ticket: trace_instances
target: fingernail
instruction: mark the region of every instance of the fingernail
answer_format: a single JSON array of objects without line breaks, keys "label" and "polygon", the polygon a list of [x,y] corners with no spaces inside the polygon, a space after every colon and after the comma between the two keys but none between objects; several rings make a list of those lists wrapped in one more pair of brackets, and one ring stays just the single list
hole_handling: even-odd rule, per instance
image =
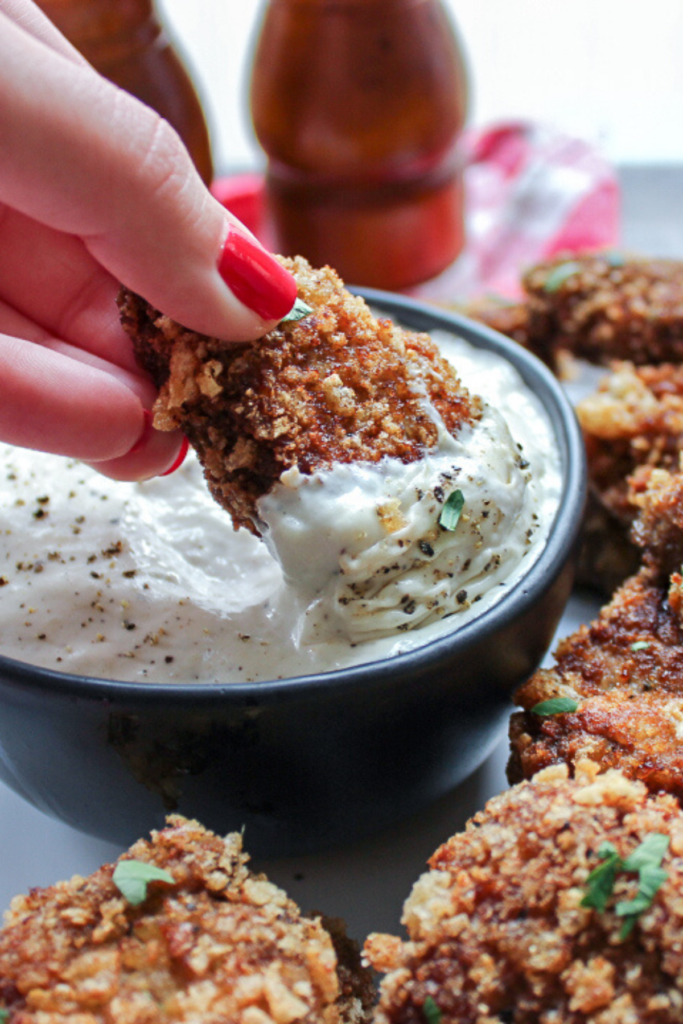
[{"label": "fingernail", "polygon": [[127,454],[132,455],[140,451],[152,435],[154,430],[153,423],[153,418],[151,410],[143,409],[143,429],[137,441],[132,447]]},{"label": "fingernail", "polygon": [[189,449],[189,442],[184,436],[180,448],[178,455],[170,467],[164,472],[160,476],[164,477],[173,473],[181,466],[184,461]]},{"label": "fingernail", "polygon": [[219,273],[238,300],[264,320],[281,320],[293,307],[297,293],[296,283],[291,274],[258,243],[231,225],[219,262]]}]

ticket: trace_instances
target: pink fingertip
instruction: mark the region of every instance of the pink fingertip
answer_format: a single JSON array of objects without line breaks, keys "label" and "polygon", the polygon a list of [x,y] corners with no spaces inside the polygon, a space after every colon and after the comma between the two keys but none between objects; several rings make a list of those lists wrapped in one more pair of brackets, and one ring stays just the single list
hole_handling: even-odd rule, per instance
[{"label": "pink fingertip", "polygon": [[145,446],[153,434],[154,430],[153,423],[153,417],[151,411],[147,409],[143,409],[143,429],[138,439],[127,454],[131,455],[135,454]]}]

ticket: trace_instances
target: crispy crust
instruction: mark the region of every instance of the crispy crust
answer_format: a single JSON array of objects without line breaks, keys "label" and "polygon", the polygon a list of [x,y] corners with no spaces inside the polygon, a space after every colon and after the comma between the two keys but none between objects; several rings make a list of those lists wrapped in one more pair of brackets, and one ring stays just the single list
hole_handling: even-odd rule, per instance
[{"label": "crispy crust", "polygon": [[[618,767],[630,777],[641,779],[653,791],[666,790],[683,799],[683,746],[680,736],[683,725],[683,624],[681,620],[681,577],[675,578],[668,589],[657,582],[647,569],[626,582],[595,621],[558,644],[553,669],[537,671],[514,695],[514,702],[525,710],[512,716],[510,725],[511,755],[507,773],[511,782],[531,777],[540,769],[565,760],[570,766],[587,757],[603,768]],[[537,704],[558,695],[578,700],[577,712],[541,717],[530,710]]]},{"label": "crispy crust", "polygon": [[[442,1024],[673,1024],[681,1020],[683,1000],[679,985],[683,963],[680,935],[683,922],[683,816],[676,801],[667,796],[648,798],[646,788],[614,771],[598,776],[591,762],[578,767],[576,780],[568,779],[566,766],[556,766],[496,798],[469,823],[465,832],[450,839],[429,859],[430,871],[417,882],[403,910],[410,941],[384,935],[370,936],[365,947],[366,958],[378,969],[389,974],[383,981],[374,1024],[424,1024],[434,1016],[424,1005],[429,996],[439,1009]],[[614,912],[615,901],[633,898],[636,887],[634,875],[619,875],[605,913],[581,906],[588,875],[599,863],[597,853],[604,841],[611,841],[624,858],[652,832],[670,835],[670,848],[662,863],[669,876],[627,939],[620,938],[621,920]]]},{"label": "crispy crust", "polygon": [[[683,358],[683,261],[627,258],[611,253],[594,253],[581,256],[562,254],[529,270],[522,280],[528,299],[529,323],[528,332],[532,347],[552,353],[565,349],[592,362],[607,363],[613,359],[627,359],[637,364],[651,364],[669,361],[680,362]],[[563,274],[563,268],[574,268],[574,272]]]},{"label": "crispy crust", "polygon": [[467,308],[468,315],[485,323],[528,348],[550,365],[558,367],[563,353],[570,353],[594,363],[607,365],[614,359],[629,360],[638,365],[683,361],[683,261],[626,257],[614,252],[564,253],[530,268],[521,280],[526,297],[519,303],[508,303],[485,298],[474,301]]},{"label": "crispy crust", "polygon": [[584,531],[584,544],[578,577],[580,581],[609,593],[639,566],[638,551],[628,537],[639,510],[639,497],[647,483],[652,468],[677,469],[683,452],[683,367],[669,364],[639,367],[627,362],[616,362],[595,392],[577,405],[577,415],[583,430],[587,453],[590,497]]},{"label": "crispy crust", "polygon": [[183,429],[200,456],[213,497],[231,513],[234,523],[258,532],[257,499],[271,490],[284,471],[295,466],[306,475],[337,462],[376,461],[387,455],[412,463],[437,443],[437,427],[423,403],[426,393],[451,432],[481,415],[480,401],[467,393],[427,335],[402,330],[385,319],[375,320],[363,300],[348,293],[332,269],[313,270],[303,259],[281,260],[297,278],[300,296],[315,312],[297,323],[285,323],[251,345],[234,345],[185,330],[130,292],[123,291],[119,301],[123,326],[132,338],[138,358],[151,373],[161,391],[153,412],[157,429]]},{"label": "crispy crust", "polygon": [[[644,567],[618,590],[597,620],[561,642],[555,654],[556,664],[551,670],[540,670],[515,693],[513,700],[525,710],[512,716],[510,729],[512,752],[507,772],[511,781],[532,777],[541,768],[563,760],[571,764],[588,757],[604,768],[619,767],[630,777],[641,779],[652,791],[666,790],[683,799],[683,576],[683,474],[654,469],[640,471],[641,490],[635,497],[641,512],[632,532],[642,552]],[[544,717],[532,713],[533,706],[554,696],[569,696],[580,704],[575,712]]]},{"label": "crispy crust", "polygon": [[0,1000],[13,1024],[110,1024],[156,1024],[200,1020],[205,1024],[291,1024],[295,1021],[357,1024],[364,1019],[370,987],[364,973],[345,968],[341,982],[332,939],[319,920],[304,918],[296,905],[264,876],[249,873],[239,834],[220,839],[195,822],[172,816],[166,829],[136,843],[122,858],[150,862],[172,874],[176,884],[150,882],[144,903],[132,907],[112,882],[114,865],[106,865],[87,878],[76,877],[47,889],[36,889],[13,900],[0,936]]}]

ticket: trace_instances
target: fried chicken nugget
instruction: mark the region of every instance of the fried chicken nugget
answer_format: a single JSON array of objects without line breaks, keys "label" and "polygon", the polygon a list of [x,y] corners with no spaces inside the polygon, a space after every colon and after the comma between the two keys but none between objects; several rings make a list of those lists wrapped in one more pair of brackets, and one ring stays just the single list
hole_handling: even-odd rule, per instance
[{"label": "fried chicken nugget", "polygon": [[330,935],[318,919],[306,919],[286,894],[262,876],[249,873],[238,833],[221,839],[194,822],[173,816],[164,830],[136,843],[116,864],[132,861],[167,872],[171,880],[152,880],[136,906],[113,881],[115,865],[106,865],[87,878],[80,877],[13,899],[0,935],[0,1002],[9,1024],[158,1024],[189,1021],[205,1024],[315,1024],[361,1024],[371,997],[367,972],[339,964]]},{"label": "fried chicken nugget", "polygon": [[187,331],[126,290],[119,298],[122,324],[132,338],[139,361],[152,375],[161,392],[154,408],[154,425],[159,429],[182,429],[198,453],[213,497],[231,513],[234,523],[259,533],[256,500],[270,491],[285,471],[296,466],[303,475],[339,462],[375,462],[388,455],[410,463],[437,444],[437,426],[425,407],[424,396],[429,398],[451,433],[480,416],[480,401],[467,393],[427,335],[403,330],[386,319],[375,319],[362,299],[351,295],[331,268],[315,270],[303,258],[281,260],[297,279],[299,296],[314,312],[298,322],[286,321],[251,345],[235,345]]},{"label": "fried chicken nugget", "polygon": [[[645,787],[615,771],[599,775],[591,762],[578,765],[575,779],[569,779],[566,766],[555,766],[490,801],[465,828],[436,851],[405,904],[403,918],[410,940],[384,935],[369,936],[364,953],[372,965],[385,974],[374,1024],[643,1024],[678,1024],[683,1018],[683,949],[680,939],[683,922],[683,812],[671,796],[650,797]],[[661,872],[627,926],[616,905],[635,899],[641,878],[634,867],[622,864],[636,850],[652,850],[653,839],[659,853],[650,860],[650,870]],[[612,854],[613,876],[601,879],[605,900],[603,909],[583,904],[592,887],[588,877]]]},{"label": "fried chicken nugget", "polygon": [[[665,790],[683,799],[683,549],[683,475],[650,469],[648,482],[638,499],[642,510],[633,534],[643,552],[644,567],[618,590],[597,619],[560,643],[555,653],[556,665],[550,670],[539,669],[514,695],[514,701],[525,710],[512,716],[510,728],[512,751],[507,773],[512,782],[531,777],[540,769],[563,760],[572,765],[587,757],[604,768],[618,767],[630,777],[641,779],[652,791]],[[544,716],[532,710],[540,704],[555,697],[567,697],[577,705],[574,711]]]}]

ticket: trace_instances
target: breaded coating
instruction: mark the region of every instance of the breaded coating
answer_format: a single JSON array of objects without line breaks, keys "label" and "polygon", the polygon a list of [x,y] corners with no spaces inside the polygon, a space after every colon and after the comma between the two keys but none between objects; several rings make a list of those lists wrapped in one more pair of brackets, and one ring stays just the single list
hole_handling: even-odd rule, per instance
[{"label": "breaded coating", "polygon": [[386,319],[375,319],[362,299],[352,296],[332,269],[313,270],[303,258],[281,261],[297,278],[299,295],[314,311],[299,322],[285,322],[251,345],[235,345],[187,331],[128,291],[119,298],[123,326],[133,340],[138,359],[152,375],[161,392],[154,408],[154,425],[159,429],[182,429],[199,455],[213,497],[231,513],[234,523],[259,533],[256,503],[293,466],[306,475],[339,462],[375,462],[388,455],[412,463],[437,444],[437,426],[424,401],[428,397],[451,433],[479,417],[482,404],[462,387],[451,367],[427,335],[403,330]]},{"label": "breaded coating", "polygon": [[[448,840],[429,860],[430,871],[419,879],[404,907],[403,919],[410,941],[386,935],[369,936],[364,953],[373,966],[385,973],[374,1024],[678,1024],[683,1018],[683,814],[674,798],[649,796],[645,787],[614,771],[599,775],[591,762],[577,766],[576,779],[569,779],[566,766],[555,766],[490,801],[468,824],[465,832]],[[629,935],[622,936],[624,919],[615,913],[616,904],[635,899],[640,879],[634,870],[616,870],[604,911],[582,905],[591,872],[600,865],[607,841],[624,860],[653,835],[665,837],[661,885],[635,920]]]},{"label": "breaded coating", "polygon": [[467,314],[519,342],[552,367],[560,368],[563,353],[569,353],[593,363],[607,365],[614,359],[628,360],[638,365],[683,361],[683,261],[641,258],[609,252],[564,253],[530,268],[521,279],[525,298],[513,304],[484,297],[467,304]]},{"label": "breaded coating", "polygon": [[[511,753],[507,774],[512,783],[532,776],[541,768],[563,761],[573,765],[587,757],[603,768],[618,767],[631,777],[640,779],[653,791],[666,790],[683,799],[683,636],[681,576],[675,576],[668,588],[655,581],[651,572],[643,569],[623,585],[593,623],[585,625],[558,645],[552,669],[540,669],[514,694],[514,702],[525,710],[512,716],[510,725]],[[531,711],[538,704],[554,697],[569,697],[578,703],[577,711],[543,717]]]},{"label": "breaded coating", "polygon": [[578,255],[564,254],[530,269],[523,278],[523,286],[528,298],[530,345],[550,362],[553,354],[565,349],[594,363],[608,363],[613,359],[627,359],[639,365],[683,361],[683,261],[661,259],[626,258],[615,252]]},{"label": "breaded coating", "polygon": [[165,829],[137,843],[118,861],[131,860],[152,864],[169,873],[175,881],[150,881],[144,901],[134,907],[111,880],[115,865],[106,865],[87,878],[76,877],[47,889],[36,889],[13,900],[0,936],[0,1002],[11,1024],[165,1024],[183,1021],[206,1024],[272,1024],[362,1022],[370,996],[367,977],[339,971],[332,939],[319,920],[305,918],[285,893],[262,876],[250,874],[238,833],[221,839],[194,822],[173,816]]},{"label": "breaded coating", "polygon": [[652,468],[677,469],[683,452],[683,366],[663,365],[638,367],[628,362],[616,362],[596,391],[578,404],[576,410],[586,443],[590,496],[584,533],[585,537],[578,577],[582,583],[592,585],[608,593],[638,568],[639,560],[635,546],[629,541],[629,532],[638,512],[638,497]]},{"label": "breaded coating", "polygon": [[[683,530],[683,475],[656,469],[641,473],[640,514],[633,535],[642,551],[644,567],[618,590],[596,621],[561,642],[555,653],[556,665],[550,670],[539,669],[514,695],[514,701],[525,710],[512,716],[510,728],[512,752],[507,772],[511,781],[532,777],[537,770],[562,760],[572,764],[589,757],[603,768],[618,767],[629,776],[640,779],[653,791],[666,790],[683,799]],[[577,702],[576,711],[543,717],[532,710],[539,704],[554,697],[567,697]]]}]

